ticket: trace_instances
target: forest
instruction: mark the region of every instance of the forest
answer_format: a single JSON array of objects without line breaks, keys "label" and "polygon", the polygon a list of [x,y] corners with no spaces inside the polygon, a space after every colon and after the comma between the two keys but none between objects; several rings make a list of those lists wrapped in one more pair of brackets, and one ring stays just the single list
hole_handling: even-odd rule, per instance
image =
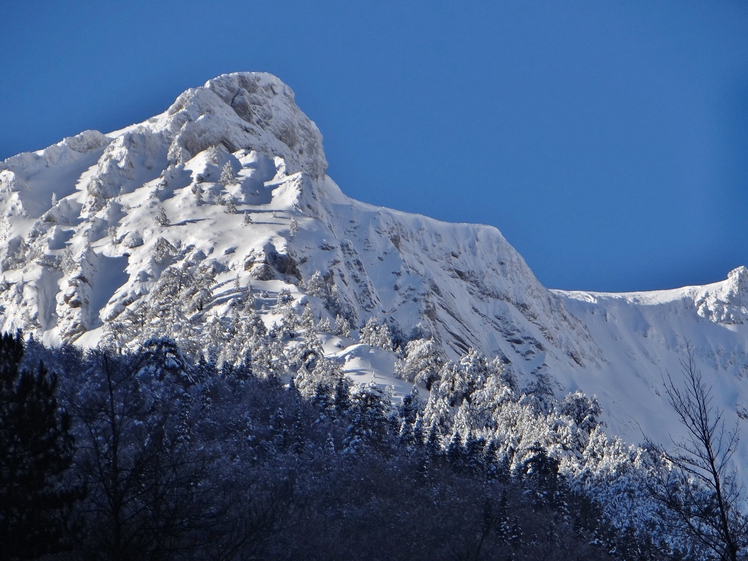
[{"label": "forest", "polygon": [[[342,559],[475,560],[576,559],[654,560],[739,559],[745,552],[745,518],[737,508],[730,510],[730,536],[737,536],[735,550],[725,550],[719,536],[697,521],[715,519],[709,488],[684,479],[669,455],[655,445],[627,446],[605,434],[598,402],[578,392],[557,400],[541,383],[521,389],[505,364],[471,351],[457,363],[436,359],[428,340],[413,340],[401,348],[397,376],[419,384],[399,402],[375,384],[353,385],[335,361],[324,357],[296,324],[295,345],[281,344],[282,331],[259,334],[236,362],[188,354],[170,337],[147,339],[135,349],[46,347],[19,332],[0,338],[0,549],[5,559],[156,560]],[[392,337],[372,323],[361,334],[369,344],[393,345]],[[696,506],[683,517],[684,500]],[[700,538],[717,536],[713,545]]]}]

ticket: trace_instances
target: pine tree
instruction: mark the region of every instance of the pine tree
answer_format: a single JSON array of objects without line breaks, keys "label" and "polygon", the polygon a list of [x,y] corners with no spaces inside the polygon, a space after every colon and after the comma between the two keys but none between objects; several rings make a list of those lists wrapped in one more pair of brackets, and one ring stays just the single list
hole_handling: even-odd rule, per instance
[{"label": "pine tree", "polygon": [[386,446],[387,430],[387,420],[386,409],[387,405],[380,389],[373,383],[361,384],[351,396],[350,423],[347,429],[343,444],[345,448],[343,454],[356,455],[366,447],[382,450]]},{"label": "pine tree", "polygon": [[454,469],[459,470],[463,469],[465,465],[465,461],[462,436],[458,430],[454,430],[445,451],[446,457]]},{"label": "pine tree", "polygon": [[382,323],[376,318],[373,315],[367,322],[361,330],[360,337],[360,342],[374,347],[378,347],[389,351],[393,351],[392,338],[389,329],[386,323]]},{"label": "pine tree", "polygon": [[436,457],[441,453],[441,444],[439,435],[437,430],[436,425],[431,425],[428,435],[425,442],[426,450],[429,456]]},{"label": "pine tree", "polygon": [[158,213],[156,218],[156,222],[161,226],[167,226],[171,223],[163,207],[159,207]]},{"label": "pine tree", "polygon": [[433,339],[416,339],[407,343],[405,351],[406,357],[403,361],[399,361],[396,367],[396,374],[401,378],[409,382],[423,383],[429,391],[433,383],[438,380],[440,370],[444,362],[439,347]]},{"label": "pine tree", "polygon": [[464,452],[468,469],[474,474],[482,473],[486,468],[484,452],[484,449],[486,445],[485,439],[476,435],[474,431],[469,431],[467,437],[464,448]]},{"label": "pine tree", "polygon": [[326,440],[325,448],[329,453],[334,454],[336,453],[335,446],[335,442],[332,433],[328,432]]},{"label": "pine tree", "polygon": [[273,429],[274,435],[273,442],[275,447],[279,450],[285,450],[289,444],[290,436],[289,432],[285,425],[284,413],[282,407],[279,407],[276,412],[273,419]]},{"label": "pine tree", "polygon": [[549,456],[546,450],[536,445],[529,448],[529,453],[526,459],[522,463],[521,472],[527,483],[534,487],[535,494],[538,500],[547,504],[553,504],[559,484],[559,461],[555,458]]},{"label": "pine tree", "polygon": [[404,396],[402,403],[399,409],[400,422],[399,431],[399,445],[411,448],[422,443],[417,441],[414,429],[415,425],[419,417],[419,411],[420,407],[417,388],[414,385],[411,392]]},{"label": "pine tree", "polygon": [[328,317],[323,317],[318,323],[315,329],[316,332],[321,333],[331,333],[332,329]]},{"label": "pine tree", "polygon": [[220,175],[219,182],[225,187],[235,183],[236,177],[233,167],[228,160],[223,167]]},{"label": "pine tree", "polygon": [[196,183],[192,186],[191,191],[195,196],[197,205],[199,206],[203,203],[203,199],[202,190],[199,185]]},{"label": "pine tree", "polygon": [[315,333],[315,321],[314,314],[309,304],[305,304],[299,323],[301,329],[306,337],[313,337]]},{"label": "pine tree", "polygon": [[350,337],[351,327],[348,319],[340,315],[337,314],[334,329],[334,334],[341,337]]},{"label": "pine tree", "polygon": [[334,399],[336,411],[341,414],[349,410],[351,405],[350,396],[350,381],[341,373],[339,373],[334,390]]},{"label": "pine tree", "polygon": [[323,421],[327,418],[329,414],[334,414],[334,405],[331,397],[329,393],[330,389],[328,385],[322,382],[317,382],[314,388],[314,393],[311,399],[319,413],[318,422]]},{"label": "pine tree", "polygon": [[306,294],[319,298],[323,300],[329,296],[329,286],[318,269],[305,281]]},{"label": "pine tree", "polygon": [[414,442],[417,447],[420,447],[424,445],[425,436],[424,433],[423,420],[420,411],[417,415],[416,420],[413,426],[413,434]]},{"label": "pine tree", "polygon": [[55,375],[49,374],[42,363],[35,373],[20,369],[24,346],[19,331],[15,338],[9,334],[0,335],[0,550],[4,559],[29,559],[63,550],[65,546],[66,515],[73,504],[81,495],[81,489],[65,486],[64,476],[72,464],[74,444],[70,433],[70,416],[59,410],[56,396],[57,380]]},{"label": "pine tree", "polygon": [[223,203],[225,207],[225,213],[232,214],[237,214],[237,208],[233,198],[229,195],[224,198]]},{"label": "pine tree", "polygon": [[297,455],[302,455],[304,448],[304,441],[305,443],[301,409],[300,404],[297,404],[294,421],[291,431],[291,450]]}]

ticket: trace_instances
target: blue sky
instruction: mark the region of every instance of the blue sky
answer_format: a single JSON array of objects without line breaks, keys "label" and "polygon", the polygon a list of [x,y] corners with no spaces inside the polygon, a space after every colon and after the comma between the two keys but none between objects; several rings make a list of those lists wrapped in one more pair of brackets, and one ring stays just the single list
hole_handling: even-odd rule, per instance
[{"label": "blue sky", "polygon": [[748,260],[748,5],[739,1],[442,2],[437,0],[398,2],[303,1],[243,2],[41,2],[29,0],[3,6],[4,31],[0,38],[0,158],[46,146],[85,129],[113,130],[162,112],[180,92],[226,71],[259,70],[274,73],[294,89],[298,105],[316,122],[324,136],[330,176],[353,198],[451,221],[487,223],[496,226],[520,252],[544,285],[557,288],[615,291],[663,288],[717,281]]}]

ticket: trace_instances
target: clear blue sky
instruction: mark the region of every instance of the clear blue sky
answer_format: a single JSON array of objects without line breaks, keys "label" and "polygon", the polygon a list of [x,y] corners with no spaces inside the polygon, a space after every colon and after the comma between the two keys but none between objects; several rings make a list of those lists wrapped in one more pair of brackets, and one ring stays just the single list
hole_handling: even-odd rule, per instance
[{"label": "clear blue sky", "polygon": [[46,146],[87,128],[110,131],[162,112],[180,92],[226,71],[259,70],[274,73],[294,89],[298,105],[316,122],[324,136],[330,174],[346,193],[360,200],[453,221],[489,223],[499,228],[547,287],[614,291],[663,288],[717,281],[748,260],[748,5],[745,1],[603,1],[429,2],[271,1],[44,2],[27,0],[3,4],[4,31],[0,36],[0,158]]}]

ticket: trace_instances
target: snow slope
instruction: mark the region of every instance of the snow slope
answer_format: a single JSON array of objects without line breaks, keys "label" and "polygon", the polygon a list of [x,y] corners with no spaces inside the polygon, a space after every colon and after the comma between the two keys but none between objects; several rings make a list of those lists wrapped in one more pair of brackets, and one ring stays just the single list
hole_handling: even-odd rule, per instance
[{"label": "snow slope", "polygon": [[[645,433],[663,441],[679,430],[663,399],[662,375],[669,371],[677,381],[685,345],[692,344],[706,377],[715,385],[715,403],[726,410],[726,420],[744,425],[748,416],[748,269],[739,268],[718,284],[659,292],[616,294],[552,291],[545,289],[499,231],[490,226],[444,223],[426,217],[368,205],[346,197],[325,172],[327,165],[318,129],[295,105],[292,90],[272,75],[257,73],[226,74],[183,93],[167,111],[146,121],[109,134],[89,130],[38,152],[21,154],[0,162],[0,330],[25,329],[50,344],[96,345],[127,313],[155,306],[164,271],[209,269],[209,296],[199,302],[199,319],[225,316],[237,294],[250,287],[267,327],[276,321],[271,304],[282,289],[288,289],[297,306],[309,302],[317,318],[335,322],[335,314],[346,313],[358,329],[372,316],[387,322],[400,339],[432,336],[454,360],[472,347],[503,360],[524,385],[546,378],[559,396],[577,389],[600,397],[611,430],[634,442]],[[392,377],[395,355],[359,345],[355,328],[351,336],[326,345],[326,352],[344,362],[349,376],[394,385],[396,396],[408,388]],[[310,288],[316,270],[324,277],[324,287]],[[748,461],[748,447],[741,447],[740,458]]]}]

